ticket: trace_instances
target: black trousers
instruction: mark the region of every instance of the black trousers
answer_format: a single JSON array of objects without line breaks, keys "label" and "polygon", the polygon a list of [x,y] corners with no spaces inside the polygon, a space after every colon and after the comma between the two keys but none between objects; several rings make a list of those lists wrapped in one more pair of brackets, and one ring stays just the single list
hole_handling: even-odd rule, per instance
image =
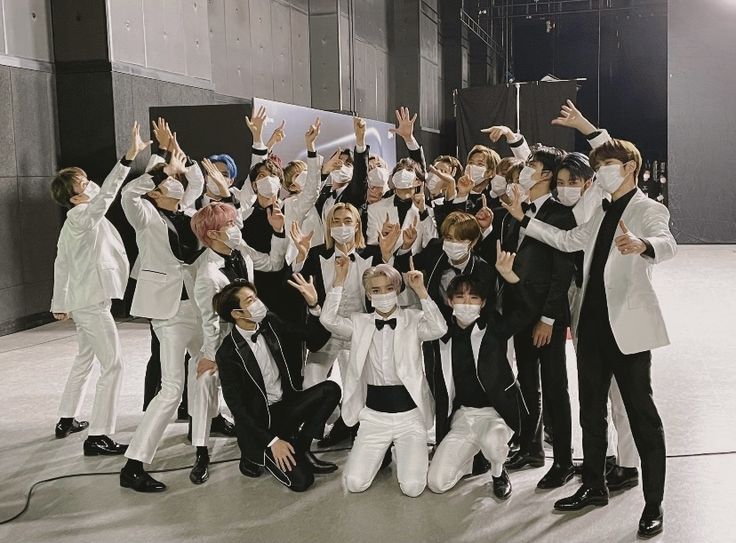
[{"label": "black trousers", "polygon": [[532,334],[535,323],[514,336],[514,346],[517,360],[518,378],[523,396],[530,413],[523,420],[519,439],[521,451],[540,454],[543,450],[542,431],[542,395],[544,395],[544,406],[547,411],[553,436],[553,453],[555,462],[568,465],[572,463],[571,441],[572,437],[571,411],[567,377],[565,348],[566,336],[566,327],[554,326],[550,344],[538,349],[533,345]]},{"label": "black trousers", "polygon": [[[289,471],[284,471],[279,468],[273,457],[270,447],[266,448],[265,466],[278,481],[293,491],[300,492],[307,490],[314,483],[314,476],[310,466],[303,454],[308,451],[312,440],[323,437],[325,424],[339,402],[341,395],[340,387],[334,381],[325,381],[307,389],[293,393],[289,397],[270,405],[271,421],[271,429],[278,437],[291,443],[295,450],[296,465]],[[241,439],[249,438],[238,433],[238,440],[242,450],[246,450],[242,445]],[[236,430],[238,427],[237,416],[235,420]]]},{"label": "black trousers", "polygon": [[626,410],[641,462],[644,498],[647,504],[658,505],[663,501],[666,464],[666,451],[663,425],[653,398],[651,383],[651,351],[625,355],[619,350],[607,319],[605,323],[588,321],[580,330],[577,348],[581,424],[583,433],[583,450],[584,454],[583,481],[586,486],[604,487],[605,458],[607,446],[607,400],[612,374],[616,378]]},{"label": "black trousers", "polygon": [[[145,411],[151,401],[161,389],[160,344],[149,319],[149,325],[151,336],[151,354],[146,367],[144,382],[143,411]],[[178,410],[188,411],[188,394],[187,389],[188,371],[185,371],[185,382],[182,394],[182,399]],[[189,361],[189,354],[185,354],[185,368]]]}]

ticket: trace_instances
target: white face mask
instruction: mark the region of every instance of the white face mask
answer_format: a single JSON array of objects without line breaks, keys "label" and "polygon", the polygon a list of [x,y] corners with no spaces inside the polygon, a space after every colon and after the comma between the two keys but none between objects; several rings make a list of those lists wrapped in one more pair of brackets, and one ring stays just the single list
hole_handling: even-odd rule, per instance
[{"label": "white face mask", "polygon": [[164,187],[165,191],[164,196],[175,199],[180,200],[183,198],[185,191],[183,184],[179,181],[173,178],[168,178],[159,185],[159,187]]},{"label": "white face mask", "polygon": [[219,185],[209,177],[208,177],[206,182],[206,186],[209,193],[217,197],[225,197],[229,194],[221,194]]},{"label": "white face mask", "polygon": [[302,190],[307,180],[307,178],[308,172],[305,170],[293,178],[291,184],[295,186]]},{"label": "white face mask", "polygon": [[242,241],[242,234],[240,230],[237,226],[234,225],[227,228],[224,233],[225,233],[226,239],[221,241],[231,249],[235,249],[239,246]]},{"label": "white face mask", "polygon": [[342,167],[331,172],[330,177],[332,184],[344,184],[348,182],[352,179],[353,173],[353,167],[348,165],[343,165]]},{"label": "white face mask", "polygon": [[485,177],[486,167],[482,166],[471,164],[467,166],[467,173],[476,186],[484,181]]},{"label": "white face mask", "polygon": [[275,176],[266,176],[261,178],[256,181],[257,193],[265,198],[272,198],[278,194],[281,185],[279,179]]},{"label": "white face mask", "polygon": [[368,172],[368,183],[370,186],[381,187],[385,186],[390,176],[390,172],[386,168],[380,167],[376,167]]},{"label": "white face mask", "polygon": [[482,306],[475,304],[453,304],[453,314],[459,322],[466,324],[470,324],[476,321],[479,317]]},{"label": "white face mask", "polygon": [[256,299],[248,306],[247,311],[250,315],[249,320],[256,323],[260,323],[265,317],[268,311],[265,305],[260,299]]},{"label": "white face mask", "polygon": [[397,294],[393,292],[382,294],[371,294],[371,303],[374,308],[378,311],[385,313],[389,313],[393,308],[397,306]]},{"label": "white face mask", "polygon": [[564,205],[571,207],[575,205],[580,199],[582,194],[582,187],[558,187],[557,190],[558,200]]},{"label": "white face mask", "polygon": [[414,182],[416,179],[416,175],[414,171],[407,170],[401,169],[394,174],[392,178],[393,184],[396,189],[408,189],[413,187]]},{"label": "white face mask", "polygon": [[617,164],[603,165],[597,170],[596,177],[597,181],[602,189],[610,194],[612,194],[618,190],[626,178],[621,173],[622,166]]},{"label": "white face mask", "polygon": [[529,166],[524,166],[520,173],[519,178],[519,185],[528,191],[534,186],[538,183],[532,179],[537,170]]},{"label": "white face mask", "polygon": [[95,183],[89,180],[82,194],[86,195],[90,201],[97,196],[101,190],[99,186]]},{"label": "white face mask", "polygon": [[335,226],[331,227],[330,232],[332,238],[337,242],[343,244],[354,241],[355,233],[355,227],[350,225],[344,225],[342,226]]},{"label": "white face mask", "polygon": [[442,182],[442,178],[435,174],[431,172],[427,174],[426,181],[426,185],[430,192],[434,192],[437,188]]},{"label": "white face mask", "polygon": [[469,253],[470,248],[468,242],[454,242],[445,240],[443,243],[443,250],[447,255],[450,260],[455,262],[463,260]]},{"label": "white face mask", "polygon": [[497,174],[492,178],[491,183],[491,195],[497,198],[506,193],[507,183],[505,177]]},{"label": "white face mask", "polygon": [[514,196],[513,186],[519,186],[520,190],[520,201],[525,202],[528,198],[528,191],[526,190],[517,183],[509,183],[506,189],[506,194],[509,200],[513,200]]}]

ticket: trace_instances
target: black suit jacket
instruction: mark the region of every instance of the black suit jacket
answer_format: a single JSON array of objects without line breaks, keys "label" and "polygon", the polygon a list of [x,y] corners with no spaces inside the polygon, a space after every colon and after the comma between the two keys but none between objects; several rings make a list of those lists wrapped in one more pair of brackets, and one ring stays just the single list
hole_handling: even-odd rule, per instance
[{"label": "black suit jacket", "polygon": [[[234,329],[227,335],[217,352],[216,357],[224,398],[236,422],[235,426],[239,445],[243,454],[252,461],[260,465],[264,465],[264,454],[269,442],[276,436],[272,431],[272,422],[262,373],[251,348],[252,343]],[[315,348],[314,342],[319,336],[319,318],[310,315],[305,326],[298,326],[293,323],[285,324],[270,312],[261,324],[263,337],[278,367],[284,399],[288,398],[302,387],[302,358],[299,350],[288,347],[287,337],[296,335],[306,342],[309,349]]]},{"label": "black suit jacket", "polygon": [[[520,278],[522,286],[531,303],[525,306],[527,310],[526,321],[529,326],[544,316],[555,319],[555,326],[567,326],[570,322],[570,312],[568,298],[568,292],[574,272],[574,260],[572,255],[557,250],[537,240],[525,235],[521,244],[517,249],[516,244],[519,238],[520,224],[510,215],[506,215],[502,229],[502,244],[505,251],[517,252],[513,268]],[[576,224],[571,209],[549,197],[537,212],[535,218],[564,230],[573,229]],[[510,290],[503,298],[504,313],[510,313],[515,306],[522,306],[514,290]]]},{"label": "black suit jacket", "polygon": [[[343,191],[336,198],[335,203],[351,203],[356,209],[360,209],[366,199],[367,189],[367,181],[368,163],[370,152],[370,146],[366,145],[366,150],[362,153],[354,152],[353,175],[350,181]],[[317,210],[321,218],[326,201],[331,197],[332,189],[331,185],[326,185],[321,191],[315,204]]]}]

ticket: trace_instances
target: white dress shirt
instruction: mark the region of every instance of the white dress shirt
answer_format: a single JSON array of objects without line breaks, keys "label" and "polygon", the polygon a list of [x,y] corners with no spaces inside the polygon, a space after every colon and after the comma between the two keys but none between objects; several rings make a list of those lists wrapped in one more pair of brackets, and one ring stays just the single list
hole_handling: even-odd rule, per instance
[{"label": "white dress shirt", "polygon": [[[343,286],[343,294],[338,311],[339,316],[350,317],[351,314],[364,311],[364,302],[365,294],[362,282],[362,278],[359,274],[358,266],[352,261],[348,268],[348,275]],[[355,253],[355,249],[346,254],[335,248],[335,254],[332,258],[330,264],[335,266],[335,259],[339,256],[348,256]],[[330,288],[325,284],[326,290]]]},{"label": "white dress shirt", "polygon": [[[531,203],[535,205],[536,211],[529,209],[524,213],[531,218],[535,218],[536,215],[541,208],[542,205],[551,197],[551,193],[546,193],[539,197]],[[520,229],[517,250],[520,246],[525,235],[526,228],[522,227]]]},{"label": "white dress shirt", "polygon": [[261,371],[265,388],[268,404],[271,405],[281,400],[283,395],[279,370],[262,334],[259,334],[255,343],[251,339],[258,329],[250,331],[236,326],[239,333],[247,340]]},{"label": "white dress shirt", "polygon": [[[379,386],[403,385],[397,374],[394,353],[395,330],[385,324],[381,330],[376,330],[373,335],[371,345],[369,349],[364,372],[365,379],[367,384]],[[396,317],[396,310],[385,319],[376,313],[373,314],[376,320],[389,320]]]}]

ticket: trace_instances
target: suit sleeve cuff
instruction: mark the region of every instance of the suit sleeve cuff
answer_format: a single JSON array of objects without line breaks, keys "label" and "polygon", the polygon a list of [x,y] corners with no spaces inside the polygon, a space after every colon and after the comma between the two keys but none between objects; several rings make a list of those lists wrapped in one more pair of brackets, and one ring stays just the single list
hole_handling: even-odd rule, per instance
[{"label": "suit sleeve cuff", "polygon": [[645,251],[641,254],[641,256],[646,257],[653,259],[655,258],[655,253],[654,248],[650,242],[645,239],[641,238],[639,239],[644,243],[646,247]]},{"label": "suit sleeve cuff", "polygon": [[252,146],[252,152],[254,155],[265,156],[268,154],[268,150],[266,146],[260,141],[256,142],[254,142]]},{"label": "suit sleeve cuff", "polygon": [[315,317],[319,317],[321,314],[321,308],[319,304],[312,308],[308,308],[309,314]]},{"label": "suit sleeve cuff", "polygon": [[545,316],[543,316],[540,318],[541,322],[550,326],[554,325],[555,319],[550,318]]},{"label": "suit sleeve cuff", "polygon": [[482,238],[485,239],[490,235],[493,230],[493,226],[492,224],[482,232]]},{"label": "suit sleeve cuff", "polygon": [[307,154],[308,158],[315,158],[318,156],[316,151],[307,151]]},{"label": "suit sleeve cuff", "polygon": [[161,169],[151,174],[151,179],[155,186],[158,187],[162,182],[168,178],[168,175],[162,170],[164,169]]},{"label": "suit sleeve cuff", "polygon": [[411,140],[407,142],[406,143],[408,149],[412,151],[420,150],[420,146],[414,136],[412,136]]},{"label": "suit sleeve cuff", "polygon": [[531,220],[531,217],[527,215],[526,214],[520,223],[521,227],[526,228],[528,228],[528,226]]},{"label": "suit sleeve cuff", "polygon": [[124,154],[123,156],[120,160],[120,164],[125,167],[129,167],[132,165],[133,161],[133,160],[127,160]]},{"label": "suit sleeve cuff", "polygon": [[278,437],[274,437],[267,445],[268,448],[272,447],[279,439]]},{"label": "suit sleeve cuff", "polygon": [[362,154],[366,152],[367,146],[365,145],[360,146],[356,145],[355,148],[355,154]]},{"label": "suit sleeve cuff", "polygon": [[512,142],[508,142],[509,147],[512,148],[517,148],[522,146],[525,142],[525,138],[520,134],[515,134],[515,138]]}]

